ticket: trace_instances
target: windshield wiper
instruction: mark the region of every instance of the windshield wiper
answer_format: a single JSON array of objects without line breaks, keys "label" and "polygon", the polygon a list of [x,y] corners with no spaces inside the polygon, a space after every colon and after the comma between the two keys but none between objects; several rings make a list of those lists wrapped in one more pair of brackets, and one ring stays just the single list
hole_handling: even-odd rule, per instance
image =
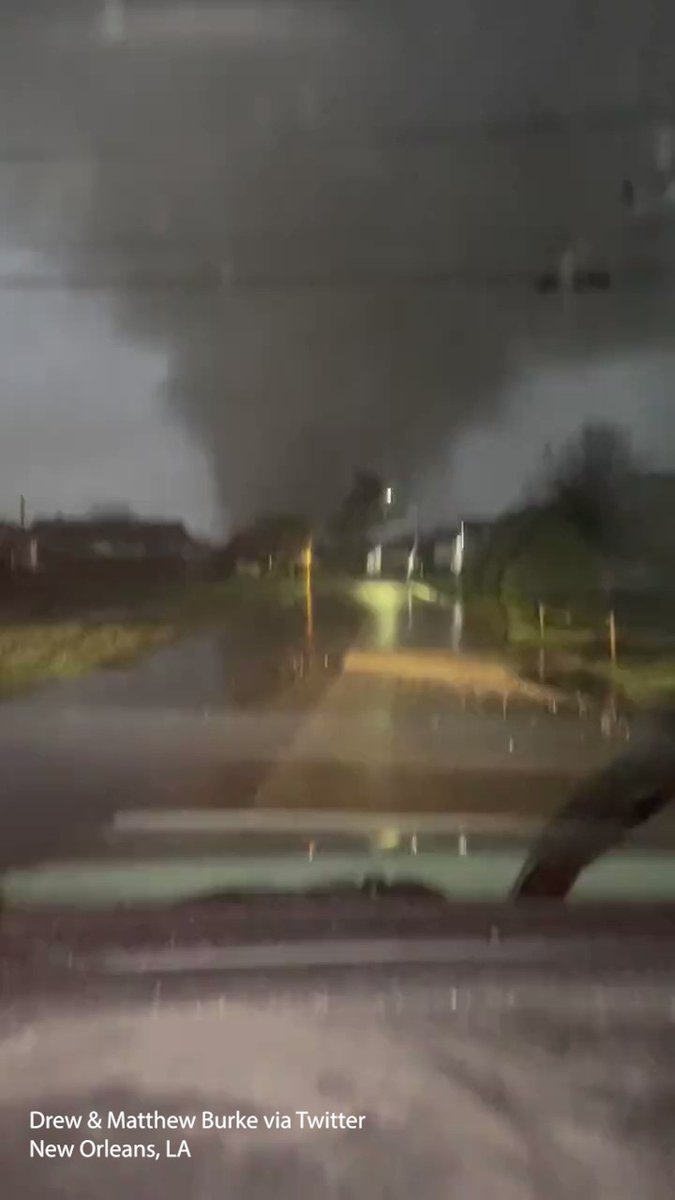
[{"label": "windshield wiper", "polygon": [[675,797],[675,731],[673,727],[673,716],[670,712],[661,718],[654,736],[637,748],[626,753],[582,784],[545,829],[531,850],[513,891],[513,898],[517,900],[534,898],[563,899],[568,895],[582,871],[608,851],[623,841],[626,834],[653,818]]}]

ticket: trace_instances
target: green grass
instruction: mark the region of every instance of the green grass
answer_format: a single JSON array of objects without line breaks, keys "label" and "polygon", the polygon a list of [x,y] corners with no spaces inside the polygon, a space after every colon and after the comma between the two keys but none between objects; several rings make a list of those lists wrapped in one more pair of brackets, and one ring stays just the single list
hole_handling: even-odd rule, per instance
[{"label": "green grass", "polygon": [[[570,615],[569,624],[565,611],[549,607],[545,613],[544,637],[542,641],[537,609],[507,592],[500,600],[496,595],[464,588],[463,598],[467,615],[497,636],[501,635],[516,654],[543,648],[550,656],[548,661],[551,668],[571,677],[575,675],[612,687],[629,702],[639,705],[675,697],[675,655],[665,653],[666,645],[656,635],[651,646],[645,635],[629,628],[619,629],[619,661],[613,665],[609,660],[607,613],[600,608]],[[455,594],[455,586],[452,580],[430,576],[428,582],[448,594]]]},{"label": "green grass", "polygon": [[619,662],[614,665],[608,662],[590,664],[586,667],[598,677],[613,685],[625,698],[634,703],[641,704],[675,697],[675,657],[665,657],[653,661],[623,664]]},{"label": "green grass", "polygon": [[514,603],[505,603],[508,641],[515,646],[536,646],[543,645],[548,648],[566,648],[590,646],[597,642],[599,637],[598,629],[573,622],[569,625],[548,623],[545,620],[543,644],[538,616]]},{"label": "green grass", "polygon": [[143,651],[165,643],[173,636],[172,627],[161,624],[131,623],[127,624],[107,623],[89,626],[80,622],[62,622],[51,624],[25,624],[0,627],[0,689],[11,691],[43,680],[76,677],[96,667],[129,661]]},{"label": "green grass", "polygon": [[[546,655],[547,676],[562,687],[566,686],[592,693],[611,691],[619,698],[636,705],[648,704],[675,698],[675,656],[664,654],[657,658],[639,658],[619,660],[614,664],[606,657],[595,657],[591,655],[563,650],[556,650]],[[520,659],[530,672],[534,669],[535,659],[530,654],[527,659]]]},{"label": "green grass", "polygon": [[[508,643],[516,653],[535,650],[541,648],[546,652],[549,671],[562,677],[585,678],[591,689],[594,681],[607,686],[629,703],[640,705],[675,696],[675,656],[659,652],[657,642],[653,656],[630,654],[637,649],[637,642],[632,646],[630,629],[623,631],[620,641],[618,662],[613,664],[609,658],[608,635],[605,622],[601,616],[585,625],[576,622],[569,625],[547,624],[542,641],[537,615],[510,603],[507,608]],[[622,661],[621,652],[622,645],[625,656]]]},{"label": "green grass", "polygon": [[[127,664],[148,651],[199,628],[214,628],[243,614],[288,612],[304,603],[304,581],[272,573],[260,579],[234,578],[219,582],[202,582],[166,589],[159,597],[146,595],[129,602],[126,618],[96,622],[71,620],[26,622],[0,625],[0,690],[9,692],[47,680],[73,678],[99,667]],[[613,666],[606,657],[596,656],[604,635],[600,618],[592,625],[547,624],[543,648],[561,655],[560,664],[565,673],[577,672],[613,686],[629,701],[640,704],[675,695],[675,656],[665,654],[622,660],[619,646],[619,662]],[[506,625],[508,643],[518,652],[540,647],[541,643],[537,614],[516,603],[500,604],[493,597],[473,593],[463,597],[468,619],[503,640]],[[354,601],[353,580],[317,574],[314,581],[315,597]],[[425,582],[436,588],[439,583],[431,578]],[[631,646],[624,633],[621,639],[625,647]],[[448,587],[446,594],[454,597],[454,588]]]},{"label": "green grass", "polygon": [[238,610],[269,606],[276,608],[289,609],[298,604],[304,594],[301,582],[282,575],[270,574],[258,579],[236,577],[220,582],[200,582],[170,591],[159,600],[152,603],[151,610],[159,619],[169,620],[186,629],[193,625],[216,624],[231,617]]},{"label": "green grass", "polygon": [[239,613],[259,606],[286,612],[302,600],[303,591],[300,583],[286,577],[270,576],[259,580],[236,578],[221,582],[196,583],[166,590],[159,598],[145,594],[128,604],[126,618],[113,621],[64,620],[23,622],[0,625],[0,691],[10,692],[49,680],[75,678],[99,667],[129,664],[143,653],[167,643],[194,629],[214,627]]},{"label": "green grass", "polygon": [[504,607],[496,594],[477,587],[469,581],[464,581],[460,590],[455,579],[446,574],[436,574],[432,572],[425,575],[423,582],[430,586],[453,602],[462,601],[467,624],[484,634],[493,636],[497,642],[503,643],[506,635],[506,621]]}]

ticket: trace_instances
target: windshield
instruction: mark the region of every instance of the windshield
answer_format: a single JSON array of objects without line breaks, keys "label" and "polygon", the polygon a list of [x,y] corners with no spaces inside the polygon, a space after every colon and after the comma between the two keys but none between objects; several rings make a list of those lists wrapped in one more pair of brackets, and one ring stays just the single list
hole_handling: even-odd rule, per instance
[{"label": "windshield", "polygon": [[[276,812],[375,815],[449,816],[472,839],[488,816],[496,843],[521,831],[514,879],[530,841],[583,781],[633,744],[647,710],[667,702],[675,687],[672,604],[675,577],[672,364],[675,136],[668,5],[627,3],[585,18],[577,4],[518,2],[505,23],[495,0],[418,10],[411,5],[173,0],[68,0],[59,7],[4,5],[1,43],[0,304],[4,334],[0,501],[0,752],[4,767],[2,866],[6,872],[67,862],[167,858],[166,823],[179,810],[186,856],[211,854],[204,817],[253,812],[261,836]],[[660,851],[669,851],[669,816],[661,815]]]}]

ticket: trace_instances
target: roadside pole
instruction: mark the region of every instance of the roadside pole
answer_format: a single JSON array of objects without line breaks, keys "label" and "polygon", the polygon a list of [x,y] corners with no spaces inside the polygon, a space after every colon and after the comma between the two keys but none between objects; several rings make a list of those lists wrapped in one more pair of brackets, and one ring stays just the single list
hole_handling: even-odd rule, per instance
[{"label": "roadside pole", "polygon": [[609,643],[610,659],[613,665],[615,665],[617,660],[617,649],[616,626],[615,611],[612,609],[609,614],[608,620],[609,630]]},{"label": "roadside pole", "polygon": [[312,584],[313,548],[311,538],[305,546],[303,553],[303,563],[304,569],[305,591],[306,623],[306,631],[308,642],[312,643],[314,630]]},{"label": "roadside pole", "polygon": [[417,504],[412,508],[414,523],[413,545],[408,559],[407,570],[407,581],[410,582],[417,562],[419,541],[419,510]]}]

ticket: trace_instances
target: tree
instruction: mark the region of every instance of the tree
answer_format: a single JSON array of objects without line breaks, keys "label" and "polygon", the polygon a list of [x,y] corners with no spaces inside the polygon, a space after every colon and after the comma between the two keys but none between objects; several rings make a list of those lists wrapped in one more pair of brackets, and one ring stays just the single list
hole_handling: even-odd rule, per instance
[{"label": "tree", "polygon": [[631,484],[637,472],[637,464],[626,434],[611,424],[598,422],[586,425],[574,439],[567,443],[549,465],[545,489],[549,505],[584,538],[589,545],[603,553],[610,553],[614,550],[625,512]]},{"label": "tree", "polygon": [[132,507],[122,502],[113,502],[109,503],[97,503],[91,506],[87,513],[87,518],[93,520],[114,520],[137,521],[140,519],[138,515]]},{"label": "tree", "polygon": [[310,534],[310,525],[306,518],[297,514],[280,513],[261,515],[249,526],[238,533],[234,540],[236,547],[258,558],[270,558],[276,562],[291,562],[306,543]]},{"label": "tree", "polygon": [[572,596],[580,603],[599,596],[601,588],[601,570],[600,557],[588,541],[570,523],[553,512],[541,514],[541,519],[530,527],[526,544],[512,556],[503,572],[501,582],[501,597],[507,601],[524,601],[531,605],[540,602],[564,605]]},{"label": "tree", "polygon": [[360,471],[355,474],[351,488],[341,505],[334,520],[334,530],[340,535],[352,538],[365,537],[372,526],[382,519],[385,490],[383,482],[377,473],[369,471]]}]

